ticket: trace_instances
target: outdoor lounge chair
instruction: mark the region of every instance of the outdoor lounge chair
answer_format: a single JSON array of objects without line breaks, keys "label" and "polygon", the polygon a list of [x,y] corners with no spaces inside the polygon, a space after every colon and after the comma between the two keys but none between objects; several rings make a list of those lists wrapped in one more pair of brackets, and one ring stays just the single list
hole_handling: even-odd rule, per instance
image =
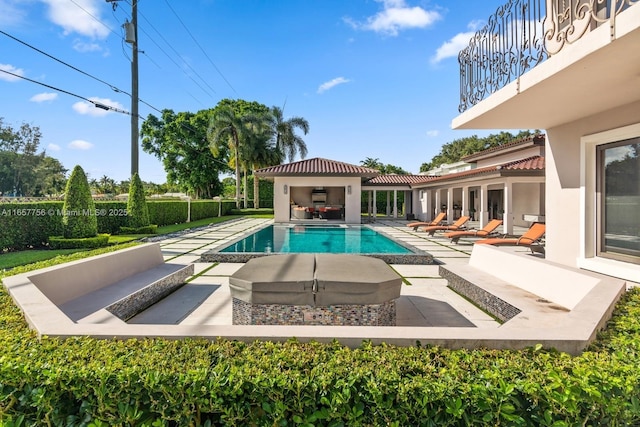
[{"label": "outdoor lounge chair", "polygon": [[440,224],[445,218],[447,213],[441,212],[436,217],[433,221],[421,222],[414,222],[407,224],[408,227],[412,227],[414,232],[415,231],[420,227],[427,226],[433,226],[440,225]]},{"label": "outdoor lounge chair", "polygon": [[456,231],[445,233],[445,238],[450,238],[452,243],[457,243],[461,237],[487,237],[494,233],[497,227],[501,225],[503,221],[502,220],[494,219],[489,222],[486,226],[481,229],[477,230],[472,230]]},{"label": "outdoor lounge chair", "polygon": [[454,224],[444,225],[426,226],[423,231],[427,232],[432,237],[436,231],[456,231],[465,229],[465,224],[470,220],[470,216],[463,216],[453,223]]},{"label": "outdoor lounge chair", "polygon": [[[488,244],[498,246],[526,246],[531,248],[532,252],[541,252],[540,239],[545,235],[546,228],[544,223],[534,223],[529,229],[528,231],[521,236],[517,237],[493,238],[479,240],[474,243],[477,244]],[[533,244],[536,248],[532,247]]]}]

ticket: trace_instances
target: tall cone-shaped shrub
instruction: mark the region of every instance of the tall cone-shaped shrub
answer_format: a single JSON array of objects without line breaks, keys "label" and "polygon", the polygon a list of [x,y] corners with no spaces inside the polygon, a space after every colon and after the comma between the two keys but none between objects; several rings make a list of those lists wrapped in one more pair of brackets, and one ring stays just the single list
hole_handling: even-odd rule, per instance
[{"label": "tall cone-shaped shrub", "polygon": [[63,208],[63,234],[64,238],[85,238],[97,236],[98,227],[94,201],[93,201],[85,173],[81,167],[77,164],[74,168],[66,186]]},{"label": "tall cone-shaped shrub", "polygon": [[127,206],[128,226],[133,228],[137,228],[149,226],[150,224],[148,208],[146,202],[143,185],[137,171],[133,176],[130,183],[128,201]]}]

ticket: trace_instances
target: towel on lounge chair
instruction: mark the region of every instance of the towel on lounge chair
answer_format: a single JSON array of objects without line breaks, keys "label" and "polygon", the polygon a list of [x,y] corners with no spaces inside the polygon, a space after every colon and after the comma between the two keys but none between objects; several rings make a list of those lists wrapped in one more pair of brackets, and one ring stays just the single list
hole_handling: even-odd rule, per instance
[{"label": "towel on lounge chair", "polygon": [[447,213],[441,212],[432,221],[428,222],[414,222],[407,224],[408,227],[412,227],[414,232],[415,231],[420,227],[425,226],[433,226],[440,225],[440,224],[445,218]]},{"label": "towel on lounge chair", "polygon": [[487,225],[481,229],[477,230],[472,230],[456,231],[445,233],[445,238],[450,238],[452,243],[457,243],[461,237],[487,237],[494,233],[497,227],[501,225],[503,221],[501,220],[495,219],[490,221]]},{"label": "towel on lounge chair", "polygon": [[436,231],[448,231],[461,230],[465,228],[465,224],[470,220],[470,216],[461,216],[457,221],[452,224],[446,225],[427,226],[423,229],[432,237]]},{"label": "towel on lounge chair", "polygon": [[[528,231],[521,236],[517,237],[503,238],[492,238],[479,240],[474,243],[477,244],[488,244],[498,246],[526,246],[530,247],[533,245],[539,245],[539,241],[545,233],[546,227],[544,223],[534,223],[529,229]],[[535,249],[539,252],[539,247]]]}]

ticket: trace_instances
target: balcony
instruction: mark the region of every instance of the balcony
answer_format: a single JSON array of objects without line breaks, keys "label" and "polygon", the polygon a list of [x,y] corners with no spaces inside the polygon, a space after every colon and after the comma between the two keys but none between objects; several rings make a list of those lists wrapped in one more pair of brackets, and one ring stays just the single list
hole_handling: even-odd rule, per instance
[{"label": "balcony", "polygon": [[485,27],[476,33],[466,48],[459,53],[460,75],[460,115],[453,120],[452,127],[458,129],[545,129],[637,101],[640,95],[640,0],[510,0],[489,18]]}]

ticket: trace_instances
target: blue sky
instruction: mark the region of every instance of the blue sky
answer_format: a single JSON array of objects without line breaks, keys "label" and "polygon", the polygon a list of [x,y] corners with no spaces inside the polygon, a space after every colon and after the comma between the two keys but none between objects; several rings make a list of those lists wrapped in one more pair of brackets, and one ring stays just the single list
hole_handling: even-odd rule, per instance
[{"label": "blue sky", "polygon": [[[367,0],[138,0],[140,125],[149,114],[160,115],[155,109],[194,112],[213,107],[223,98],[242,99],[283,107],[285,116],[302,116],[310,122],[310,132],[304,138],[308,148],[307,158],[321,157],[357,164],[370,156],[417,174],[422,163],[430,161],[444,143],[473,134],[488,135],[487,131],[452,131],[449,123],[458,114],[459,80],[457,53],[505,0],[461,1]],[[87,98],[122,111],[131,111],[131,97],[112,88],[131,93],[131,47],[124,42],[122,25],[131,15],[131,0],[118,0],[116,10],[106,0],[0,0],[0,69],[21,77],[0,72],[0,114],[5,124],[18,128],[23,122],[40,128],[44,136],[40,146],[70,169],[79,163],[92,179],[106,175],[118,181],[128,179],[130,172],[130,115],[98,109],[81,98]],[[166,175],[160,161],[140,150],[140,173],[142,180],[163,183]],[[78,71],[57,62],[48,55],[75,67]]]}]

